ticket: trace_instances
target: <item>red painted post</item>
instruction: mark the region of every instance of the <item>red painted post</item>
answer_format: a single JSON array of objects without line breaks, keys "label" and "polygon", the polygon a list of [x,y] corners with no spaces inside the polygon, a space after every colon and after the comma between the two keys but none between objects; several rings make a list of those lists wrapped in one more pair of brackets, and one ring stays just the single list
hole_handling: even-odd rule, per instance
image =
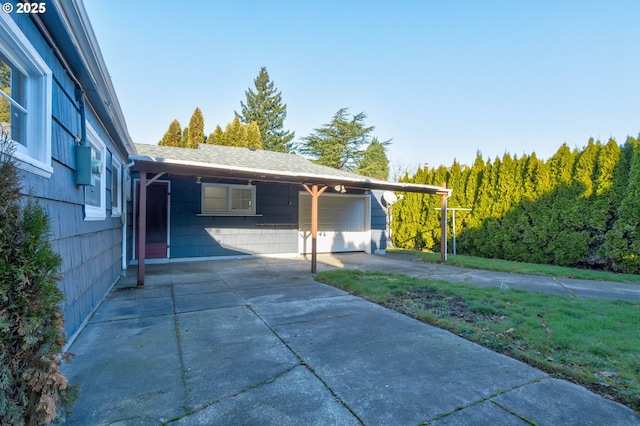
[{"label": "red painted post", "polygon": [[317,269],[317,241],[318,219],[318,200],[320,196],[327,188],[326,186],[319,189],[317,185],[314,184],[310,189],[305,183],[303,186],[311,196],[311,229],[312,245],[311,268],[311,272],[315,273]]},{"label": "red painted post", "polygon": [[147,193],[146,172],[142,171],[140,173],[138,200],[138,230],[137,253],[138,263],[137,286],[144,286],[145,264],[146,240],[146,209],[147,205],[146,198]]}]

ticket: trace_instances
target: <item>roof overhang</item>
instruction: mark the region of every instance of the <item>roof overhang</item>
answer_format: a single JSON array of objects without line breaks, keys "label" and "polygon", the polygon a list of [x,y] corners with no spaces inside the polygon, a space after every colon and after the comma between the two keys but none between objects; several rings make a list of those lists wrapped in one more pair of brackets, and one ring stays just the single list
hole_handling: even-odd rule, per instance
[{"label": "roof overhang", "polygon": [[38,26],[44,25],[46,33],[53,38],[51,47],[54,52],[59,52],[70,69],[66,71],[72,74],[81,86],[88,100],[88,106],[93,109],[98,119],[109,133],[115,145],[119,147],[124,153],[137,153],[127,128],[125,119],[109,74],[86,11],[82,2],[78,0],[53,0],[47,7],[47,13],[30,16]]},{"label": "roof overhang", "polygon": [[132,155],[128,158],[133,161],[132,170],[140,172],[163,173],[174,175],[207,178],[217,178],[245,180],[289,184],[298,184],[336,186],[341,185],[346,188],[368,190],[379,190],[399,192],[409,192],[451,196],[451,189],[431,185],[384,181],[352,174],[352,176],[340,176],[262,169],[238,167],[232,166],[181,160],[151,158],[146,156]]}]

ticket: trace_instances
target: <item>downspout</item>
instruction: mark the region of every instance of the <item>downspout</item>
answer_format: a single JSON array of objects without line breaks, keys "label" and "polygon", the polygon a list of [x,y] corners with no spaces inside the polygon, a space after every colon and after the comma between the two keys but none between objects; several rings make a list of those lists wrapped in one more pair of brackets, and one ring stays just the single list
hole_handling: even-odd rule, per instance
[{"label": "downspout", "polygon": [[87,146],[86,137],[86,115],[84,99],[84,90],[80,87],[78,82],[78,85],[75,91],[76,100],[78,104],[80,114],[81,126],[80,125],[81,130],[80,141],[78,141],[78,145],[83,146]]},{"label": "downspout", "polygon": [[[126,270],[128,266],[127,257],[127,238],[127,218],[128,220],[127,209],[128,201],[125,195],[123,198],[123,204],[121,220],[122,226],[122,274],[124,275]],[[133,161],[123,167],[123,190],[124,196],[130,188],[130,178],[128,184],[126,177],[128,177],[128,170],[136,163]]]}]

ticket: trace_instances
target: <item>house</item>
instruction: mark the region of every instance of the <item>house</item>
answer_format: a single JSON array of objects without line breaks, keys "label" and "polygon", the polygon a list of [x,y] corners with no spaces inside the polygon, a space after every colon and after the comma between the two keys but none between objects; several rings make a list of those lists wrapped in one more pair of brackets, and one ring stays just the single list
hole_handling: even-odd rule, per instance
[{"label": "house", "polygon": [[136,145],[138,154],[130,156],[135,177],[136,213],[142,205],[145,211],[133,221],[132,257],[139,261],[139,285],[144,283],[144,260],[149,259],[178,260],[263,255],[274,256],[311,255],[311,271],[315,272],[316,252],[363,251],[369,253],[384,253],[386,245],[386,213],[383,191],[418,192],[441,195],[445,203],[451,191],[437,186],[390,182],[374,179],[316,164],[298,155],[250,149],[201,144],[197,149],[144,145]]},{"label": "house", "polygon": [[444,207],[451,190],[434,186],[386,182],[324,167],[296,155],[207,145],[189,149],[134,145],[90,23],[81,0],[52,0],[32,4],[31,13],[17,13],[26,3],[5,1],[0,18],[0,125],[8,130],[17,147],[15,156],[22,175],[23,192],[44,206],[52,220],[52,245],[63,259],[59,284],[67,299],[62,303],[66,331],[71,340],[131,262],[138,265],[138,284],[144,284],[144,262],[251,256],[286,256],[310,253],[312,272],[315,268],[317,252],[358,251],[383,254],[386,245],[383,191],[405,191],[440,195]]},{"label": "house", "polygon": [[70,336],[76,332],[96,305],[120,276],[127,263],[124,234],[126,229],[122,224],[126,210],[124,193],[128,155],[135,151],[105,65],[82,2],[73,0],[54,0],[41,3],[29,13],[18,13],[18,2],[6,2],[0,15],[0,68],[2,79],[0,90],[0,121],[17,145],[15,157],[21,171],[23,192],[37,200],[48,212],[52,220],[52,246],[63,258],[60,285],[66,297],[63,306],[66,333]]}]

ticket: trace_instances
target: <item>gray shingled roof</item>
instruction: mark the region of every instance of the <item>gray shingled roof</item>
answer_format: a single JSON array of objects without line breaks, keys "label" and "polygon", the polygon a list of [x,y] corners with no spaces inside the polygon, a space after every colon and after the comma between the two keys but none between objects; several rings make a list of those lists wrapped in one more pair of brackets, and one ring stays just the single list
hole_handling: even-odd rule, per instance
[{"label": "gray shingled roof", "polygon": [[338,184],[358,188],[427,193],[451,192],[446,189],[429,185],[414,184],[391,182],[375,179],[317,164],[299,155],[216,145],[202,144],[196,149],[140,144],[135,144],[138,155],[130,155],[130,159],[136,163],[135,170],[160,171],[183,174],[189,169],[189,174],[198,175],[208,171],[219,176],[251,179],[260,178],[274,182]]},{"label": "gray shingled roof", "polygon": [[271,172],[281,172],[298,173],[351,178],[358,177],[366,179],[362,176],[314,163],[300,155],[261,150],[257,150],[208,144],[200,144],[198,149],[183,148],[153,145],[137,144],[138,157],[149,157],[156,160],[175,160],[206,165],[226,166],[231,168],[259,170]]}]

